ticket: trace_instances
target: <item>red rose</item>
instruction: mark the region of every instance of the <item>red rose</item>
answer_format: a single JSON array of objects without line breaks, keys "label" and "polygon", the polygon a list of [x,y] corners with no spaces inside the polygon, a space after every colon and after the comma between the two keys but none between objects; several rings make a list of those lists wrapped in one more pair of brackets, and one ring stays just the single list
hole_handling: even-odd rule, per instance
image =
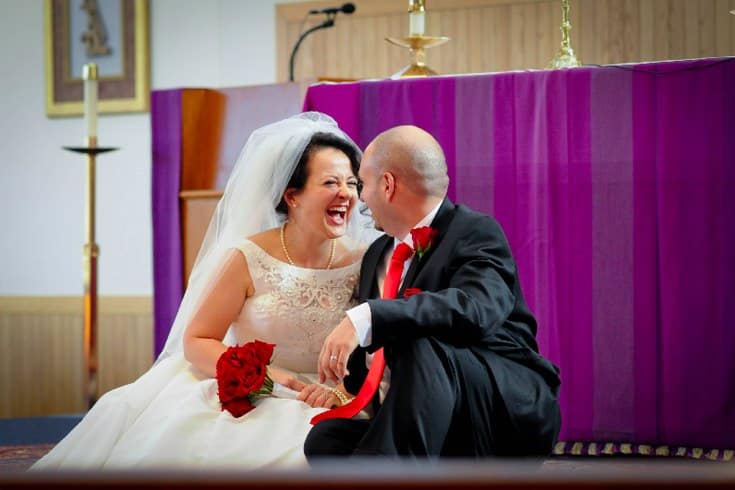
[{"label": "red rose", "polygon": [[248,391],[244,384],[240,373],[245,363],[241,356],[241,350],[237,347],[229,347],[220,357],[216,365],[216,375],[220,399],[228,401],[238,397],[247,396]]},{"label": "red rose", "polygon": [[239,397],[246,397],[248,393],[240,379],[239,375],[236,371],[228,370],[218,371],[217,376],[218,394],[221,401],[229,401]]},{"label": "red rose", "polygon": [[415,250],[419,257],[420,258],[430,249],[438,232],[434,229],[428,226],[412,229],[411,234]]},{"label": "red rose", "polygon": [[251,343],[261,363],[265,365],[270,364],[271,359],[275,345],[276,344],[272,344],[260,341],[256,339]]},{"label": "red rose", "polygon": [[239,371],[240,379],[247,393],[258,391],[263,385],[267,371],[265,364],[261,362],[260,358],[251,344],[247,344],[241,347],[242,351],[240,355],[244,361],[244,365]]},{"label": "red rose", "polygon": [[233,400],[221,402],[222,410],[226,410],[230,412],[235,418],[242,416],[250,411],[255,408],[252,404],[247,396],[239,398]]},{"label": "red rose", "polygon": [[419,288],[407,288],[404,292],[404,298],[407,298],[414,295],[419,293],[423,291]]},{"label": "red rose", "polygon": [[240,369],[243,365],[243,361],[240,357],[240,350],[235,347],[229,347],[223,354],[218,361],[217,366],[218,369]]}]

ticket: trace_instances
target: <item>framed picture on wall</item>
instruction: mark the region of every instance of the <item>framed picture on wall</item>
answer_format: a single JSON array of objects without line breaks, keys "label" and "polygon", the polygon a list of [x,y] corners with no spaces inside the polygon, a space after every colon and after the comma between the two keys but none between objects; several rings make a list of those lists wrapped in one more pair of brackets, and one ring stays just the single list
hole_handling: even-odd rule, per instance
[{"label": "framed picture on wall", "polygon": [[102,113],[131,112],[144,112],[149,110],[149,45],[148,0],[45,0],[46,111],[48,116],[83,115],[83,89],[82,68],[84,64],[92,62],[98,65],[98,111]]}]

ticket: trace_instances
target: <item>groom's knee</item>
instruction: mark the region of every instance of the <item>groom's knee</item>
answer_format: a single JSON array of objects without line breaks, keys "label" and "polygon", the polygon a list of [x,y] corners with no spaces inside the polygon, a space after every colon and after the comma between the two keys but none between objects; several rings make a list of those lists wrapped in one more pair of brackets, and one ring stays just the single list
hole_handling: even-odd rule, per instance
[{"label": "groom's knee", "polygon": [[446,379],[449,373],[454,371],[450,366],[451,362],[446,346],[436,339],[426,338],[418,338],[392,347],[391,369],[392,375],[418,380],[430,379],[440,383]]}]

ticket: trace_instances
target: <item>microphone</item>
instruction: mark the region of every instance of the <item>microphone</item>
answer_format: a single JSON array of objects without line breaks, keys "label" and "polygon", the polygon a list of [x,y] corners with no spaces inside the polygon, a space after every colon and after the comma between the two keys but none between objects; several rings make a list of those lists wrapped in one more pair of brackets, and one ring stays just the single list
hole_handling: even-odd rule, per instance
[{"label": "microphone", "polygon": [[309,15],[316,14],[326,14],[327,18],[320,24],[310,28],[301,34],[292,51],[289,62],[289,81],[294,81],[294,67],[295,57],[299,47],[306,36],[318,30],[332,27],[335,23],[335,18],[337,13],[352,14],[356,9],[355,4],[348,2],[339,7],[335,7],[320,9],[315,9],[308,12]]},{"label": "microphone", "polygon": [[313,9],[308,12],[310,15],[315,14],[336,14],[340,12],[347,14],[352,14],[356,9],[355,5],[350,2],[344,4],[340,7],[335,7],[320,9]]}]

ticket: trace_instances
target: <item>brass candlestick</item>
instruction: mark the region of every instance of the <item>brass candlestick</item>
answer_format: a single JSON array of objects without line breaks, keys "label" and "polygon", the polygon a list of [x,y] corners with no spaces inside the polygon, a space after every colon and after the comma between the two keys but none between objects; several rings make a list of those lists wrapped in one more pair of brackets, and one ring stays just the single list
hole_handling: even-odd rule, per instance
[{"label": "brass candlestick", "polygon": [[441,45],[448,41],[449,37],[439,36],[425,36],[425,19],[426,9],[425,0],[409,0],[409,37],[397,38],[390,37],[385,40],[391,43],[409,49],[410,64],[405,67],[398,72],[393,74],[391,78],[416,77],[421,77],[437,75],[437,72],[428,67],[425,62],[426,58],[425,49]]},{"label": "brass candlestick", "polygon": [[84,323],[83,338],[84,361],[88,408],[92,408],[97,399],[98,387],[98,339],[98,301],[97,288],[99,247],[95,240],[95,229],[96,191],[95,187],[96,175],[96,155],[116,150],[118,148],[108,147],[97,147],[96,142],[96,137],[88,137],[87,146],[79,147],[62,147],[66,150],[86,155],[86,164],[85,242],[83,249],[83,277],[84,285],[83,318]]},{"label": "brass candlestick", "polygon": [[404,77],[421,77],[437,75],[437,72],[426,66],[425,59],[425,49],[441,45],[447,42],[450,38],[442,36],[434,36],[414,35],[401,38],[386,38],[387,42],[409,49],[410,63],[392,76],[393,78]]},{"label": "brass candlestick", "polygon": [[548,68],[552,69],[576,67],[581,66],[581,62],[576,56],[571,46],[571,42],[569,32],[571,29],[571,24],[569,18],[569,0],[562,0],[562,23],[560,28],[562,33],[562,39],[561,44],[556,56],[549,63]]},{"label": "brass candlestick", "polygon": [[98,72],[96,63],[88,63],[83,66],[84,94],[84,117],[87,135],[85,139],[85,146],[77,147],[62,147],[66,150],[86,155],[86,171],[85,236],[86,242],[83,248],[83,277],[84,285],[83,318],[84,323],[83,340],[85,375],[88,407],[91,408],[97,400],[98,386],[98,352],[97,348],[98,322],[97,288],[99,247],[95,241],[96,181],[96,155],[116,150],[117,148],[97,146],[97,88]]}]

